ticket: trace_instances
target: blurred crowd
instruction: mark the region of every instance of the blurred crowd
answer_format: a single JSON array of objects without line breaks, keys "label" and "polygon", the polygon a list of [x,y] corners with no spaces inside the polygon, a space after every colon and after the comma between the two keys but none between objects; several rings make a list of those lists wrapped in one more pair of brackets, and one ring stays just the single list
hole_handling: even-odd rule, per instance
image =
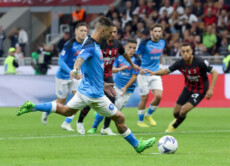
[{"label": "blurred crowd", "polygon": [[108,13],[105,15],[113,20],[113,21],[119,29],[118,39],[123,41],[129,38],[135,38],[139,42],[143,39],[148,37],[150,28],[154,23],[158,23],[164,26],[165,30],[164,31],[163,37],[166,41],[166,48],[163,53],[167,56],[179,56],[179,46],[181,42],[186,41],[192,43],[195,55],[209,56],[228,55],[228,47],[230,39],[230,9],[228,5],[224,3],[224,0],[161,0],[163,1],[155,0],[138,0],[137,4],[135,4],[130,0],[123,1],[126,7],[121,10],[117,8],[111,3]]}]

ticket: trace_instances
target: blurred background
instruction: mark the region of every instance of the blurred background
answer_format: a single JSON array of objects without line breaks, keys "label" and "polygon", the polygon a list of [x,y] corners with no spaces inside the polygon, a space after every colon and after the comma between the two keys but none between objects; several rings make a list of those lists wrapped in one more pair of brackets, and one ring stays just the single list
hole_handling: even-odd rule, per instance
[{"label": "blurred background", "polygon": [[[38,0],[0,0],[0,106],[15,106],[19,105],[28,98],[38,102],[55,99],[55,76],[57,69],[58,56],[65,42],[74,36],[73,30],[75,25],[79,22],[83,21],[89,23],[89,34],[91,33],[98,18],[105,16],[110,18],[119,29],[117,37],[124,44],[128,38],[135,38],[139,44],[141,40],[149,37],[149,29],[155,22],[164,26],[164,32],[163,37],[167,43],[162,58],[162,63],[163,67],[167,67],[180,57],[179,48],[180,43],[186,41],[192,44],[195,56],[201,56],[208,60],[217,70],[221,75],[218,84],[217,97],[219,102],[218,106],[229,107],[230,89],[227,85],[230,85],[229,71],[230,55],[230,0],[108,0]],[[9,54],[13,54],[18,64],[18,66],[12,76],[4,72],[4,62]],[[175,96],[180,93],[176,84],[170,84],[170,88],[176,90],[168,92],[166,89],[164,96]],[[170,101],[164,101],[161,106],[171,106]],[[182,79],[180,82],[184,83],[182,78],[171,77],[168,81],[175,79],[177,83],[177,79]],[[139,100],[137,92],[134,94],[135,98],[130,100]],[[168,84],[164,81],[164,87],[167,88]],[[170,100],[175,102],[175,97],[171,97]],[[129,102],[127,106],[136,106]]]}]

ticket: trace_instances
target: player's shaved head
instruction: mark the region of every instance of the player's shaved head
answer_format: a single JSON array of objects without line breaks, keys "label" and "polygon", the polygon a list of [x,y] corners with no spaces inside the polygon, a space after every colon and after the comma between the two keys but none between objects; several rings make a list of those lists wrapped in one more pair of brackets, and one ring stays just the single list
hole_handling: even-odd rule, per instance
[{"label": "player's shaved head", "polygon": [[102,28],[103,27],[109,27],[114,26],[113,22],[108,18],[104,17],[101,17],[97,22],[95,28],[98,29]]}]

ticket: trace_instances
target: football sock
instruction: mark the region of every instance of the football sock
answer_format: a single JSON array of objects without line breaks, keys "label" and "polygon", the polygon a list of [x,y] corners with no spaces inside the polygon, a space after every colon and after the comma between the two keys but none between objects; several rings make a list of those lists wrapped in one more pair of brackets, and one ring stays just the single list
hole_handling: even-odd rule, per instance
[{"label": "football sock", "polygon": [[140,122],[144,121],[144,119],[145,109],[143,110],[138,110],[139,123]]},{"label": "football sock", "polygon": [[137,148],[139,143],[139,142],[135,137],[129,128],[122,134],[121,135],[135,148]]},{"label": "football sock", "polygon": [[83,123],[83,121],[86,116],[90,110],[90,108],[91,107],[87,106],[86,107],[81,110],[83,111],[81,111],[79,116],[78,123]]},{"label": "football sock", "polygon": [[186,117],[187,116],[183,117],[178,116],[177,120],[176,121],[173,125],[174,128],[176,128],[183,122]]},{"label": "football sock", "polygon": [[39,111],[46,112],[49,114],[52,110],[52,112],[56,112],[56,104],[57,106],[56,102],[48,102],[50,103],[46,103],[36,104],[34,110],[38,111],[37,110]]},{"label": "football sock", "polygon": [[71,115],[73,116],[67,117],[65,119],[66,124],[67,123],[71,123],[73,119],[75,116],[76,115]]},{"label": "football sock", "polygon": [[105,129],[109,127],[111,120],[111,118],[107,117],[105,117],[104,124],[103,130],[104,129]]},{"label": "football sock", "polygon": [[97,113],[96,114],[92,128],[97,128],[101,121],[103,120],[104,116],[102,116]]},{"label": "football sock", "polygon": [[152,115],[152,112],[153,114],[158,106],[149,105],[149,108],[146,116],[148,116]]}]

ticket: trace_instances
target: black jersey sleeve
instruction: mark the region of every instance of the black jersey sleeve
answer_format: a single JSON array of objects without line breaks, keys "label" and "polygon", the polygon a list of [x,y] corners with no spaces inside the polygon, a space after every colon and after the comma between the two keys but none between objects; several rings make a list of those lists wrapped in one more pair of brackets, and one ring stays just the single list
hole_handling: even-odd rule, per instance
[{"label": "black jersey sleeve", "polygon": [[173,64],[168,67],[168,68],[170,72],[174,72],[174,71],[179,69],[182,65],[181,63],[183,62],[180,60],[177,61],[173,63]]},{"label": "black jersey sleeve", "polygon": [[121,56],[122,55],[125,53],[125,50],[122,44],[121,43],[120,41],[118,44],[118,52]]},{"label": "black jersey sleeve", "polygon": [[199,63],[201,68],[206,72],[210,73],[210,71],[211,73],[213,69],[213,65],[212,67],[207,60],[201,59],[200,58],[200,63]]}]

